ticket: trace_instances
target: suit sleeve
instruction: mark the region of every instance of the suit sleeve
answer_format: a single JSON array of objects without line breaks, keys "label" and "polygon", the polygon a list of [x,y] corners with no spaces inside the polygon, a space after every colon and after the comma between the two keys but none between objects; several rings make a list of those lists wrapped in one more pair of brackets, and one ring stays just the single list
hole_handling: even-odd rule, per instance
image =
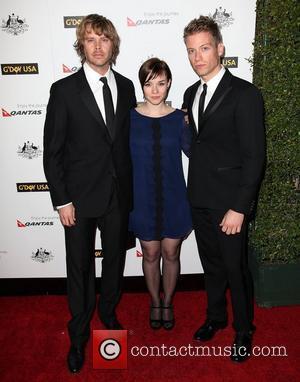
[{"label": "suit sleeve", "polygon": [[181,148],[182,150],[189,159],[190,154],[191,144],[191,138],[192,138],[190,126],[185,120],[184,117],[182,121],[181,134]]},{"label": "suit sleeve", "polygon": [[232,209],[238,212],[246,214],[250,213],[255,201],[261,180],[262,180],[265,162],[265,142],[264,113],[263,100],[260,92],[253,86],[251,86],[242,93],[237,106],[235,115],[237,130],[240,146],[240,152],[242,160],[242,166],[241,177],[237,197]]},{"label": "suit sleeve", "polygon": [[184,109],[187,109],[188,101],[189,89],[187,89],[184,94],[183,99],[182,107],[180,108]]},{"label": "suit sleeve", "polygon": [[54,206],[63,205],[72,201],[68,194],[65,182],[64,159],[64,153],[67,134],[67,129],[68,121],[66,104],[59,88],[54,84],[53,84],[50,91],[50,96],[48,104],[44,130],[44,155],[43,160],[45,176],[48,182],[52,202]]},{"label": "suit sleeve", "polygon": [[137,102],[136,98],[134,85],[132,81],[130,81],[130,91],[129,95],[131,92],[132,96],[131,108],[135,108],[137,106]]}]

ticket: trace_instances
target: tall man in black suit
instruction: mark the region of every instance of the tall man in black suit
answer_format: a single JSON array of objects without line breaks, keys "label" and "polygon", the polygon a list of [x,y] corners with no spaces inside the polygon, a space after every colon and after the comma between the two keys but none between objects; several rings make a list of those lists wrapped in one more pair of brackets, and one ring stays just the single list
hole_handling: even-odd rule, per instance
[{"label": "tall man in black suit", "polygon": [[89,337],[91,319],[95,305],[95,236],[96,228],[100,228],[103,252],[100,300],[98,306],[98,314],[107,329],[122,329],[115,315],[115,308],[118,302],[126,248],[128,216],[132,206],[132,178],[129,145],[129,110],[136,105],[134,87],[131,81],[111,69],[119,53],[120,39],[112,22],[101,15],[92,14],[85,17],[77,29],[77,40],[74,46],[81,59],[83,66],[78,72],[53,84],[51,88],[44,133],[44,168],[53,204],[58,210],[60,218],[65,230],[68,294],[68,298],[72,317],[68,324],[71,346],[68,356],[69,371],[76,372],[81,369],[84,359],[84,346]]},{"label": "tall man in black suit", "polygon": [[188,178],[188,192],[192,210],[192,215],[198,249],[204,272],[208,303],[206,322],[194,333],[194,339],[204,341],[211,339],[217,331],[227,325],[227,317],[225,291],[228,283],[230,289],[233,311],[233,326],[236,332],[231,354],[231,359],[238,362],[246,359],[250,351],[253,331],[253,312],[251,290],[251,280],[246,261],[246,243],[247,221],[256,199],[263,172],[265,157],[265,140],[263,116],[263,101],[260,93],[256,87],[250,83],[234,76],[220,64],[224,51],[220,30],[214,20],[208,17],[201,16],[189,22],[184,31],[184,39],[190,63],[200,80],[187,89],[184,95],[184,106],[188,111],[188,116],[193,132]]}]

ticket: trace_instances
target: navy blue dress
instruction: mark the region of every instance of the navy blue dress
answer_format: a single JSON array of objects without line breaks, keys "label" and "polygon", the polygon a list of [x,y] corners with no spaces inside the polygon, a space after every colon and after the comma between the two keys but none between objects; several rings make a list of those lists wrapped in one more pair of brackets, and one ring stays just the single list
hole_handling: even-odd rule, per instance
[{"label": "navy blue dress", "polygon": [[184,238],[191,232],[192,228],[190,209],[187,198],[187,193],[182,164],[181,149],[188,157],[191,138],[190,130],[184,120],[184,113],[178,109],[165,116],[156,118],[145,116],[132,109],[131,114],[130,147],[133,166],[134,208],[130,215],[129,222],[129,230],[134,232],[137,238],[144,240],[160,240],[164,238]]}]

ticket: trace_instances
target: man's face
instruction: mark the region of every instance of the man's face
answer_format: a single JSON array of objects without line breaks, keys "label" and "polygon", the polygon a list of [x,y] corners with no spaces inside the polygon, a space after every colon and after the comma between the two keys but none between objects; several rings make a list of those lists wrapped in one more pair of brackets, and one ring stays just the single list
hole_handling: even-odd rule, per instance
[{"label": "man's face", "polygon": [[209,80],[215,76],[219,71],[221,67],[220,62],[220,58],[223,54],[224,50],[224,47],[222,43],[216,44],[210,32],[203,31],[188,36],[185,42],[187,50],[190,63],[197,75],[201,77],[205,82]]},{"label": "man's face", "polygon": [[86,58],[86,62],[96,71],[100,74],[105,74],[110,66],[113,48],[112,41],[103,34],[99,35],[94,32],[92,28],[87,28],[85,33],[85,37],[83,42],[84,52]]}]

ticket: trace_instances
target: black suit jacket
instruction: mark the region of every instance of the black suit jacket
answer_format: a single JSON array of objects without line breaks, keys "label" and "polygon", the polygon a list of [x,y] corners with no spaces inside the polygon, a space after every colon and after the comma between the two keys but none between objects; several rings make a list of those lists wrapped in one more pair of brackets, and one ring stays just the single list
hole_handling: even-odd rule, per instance
[{"label": "black suit jacket", "polygon": [[224,210],[231,209],[242,213],[249,214],[253,208],[263,173],[265,160],[265,140],[263,102],[261,94],[253,84],[233,76],[227,69],[205,111],[200,124],[199,133],[197,133],[192,113],[192,106],[200,80],[187,89],[184,95],[184,102],[183,107],[188,109],[188,114],[193,136],[189,166],[188,181],[188,193],[190,202],[193,207],[199,207]]},{"label": "black suit jacket", "polygon": [[111,137],[85,76],[82,67],[77,73],[56,82],[51,86],[44,131],[44,170],[48,182],[53,205],[58,206],[72,201],[79,216],[91,217],[102,215],[107,207],[114,181],[117,185],[120,207],[129,211],[132,207],[132,172],[129,148],[129,111],[136,103],[133,82],[114,71],[117,87],[117,102],[115,120],[115,138]]}]

